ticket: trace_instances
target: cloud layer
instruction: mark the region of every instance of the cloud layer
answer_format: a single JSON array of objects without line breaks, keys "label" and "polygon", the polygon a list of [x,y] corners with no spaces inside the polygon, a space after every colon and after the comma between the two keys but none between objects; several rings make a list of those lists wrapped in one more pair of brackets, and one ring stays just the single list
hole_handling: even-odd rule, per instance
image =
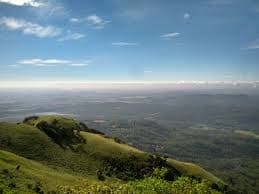
[{"label": "cloud layer", "polygon": [[103,28],[106,24],[110,22],[111,21],[105,20],[102,18],[94,14],[95,15],[89,15],[86,19],[86,20],[88,23],[89,24],[95,28]]},{"label": "cloud layer", "polygon": [[160,37],[164,39],[169,40],[180,35],[181,34],[177,32],[174,32],[170,33],[162,34]]},{"label": "cloud layer", "polygon": [[0,0],[0,3],[5,3],[17,6],[26,6],[39,7],[43,5],[44,4],[40,2],[35,0]]},{"label": "cloud layer", "polygon": [[85,22],[90,26],[93,28],[97,29],[101,29],[105,27],[105,25],[111,22],[112,21],[106,20],[104,19],[99,16],[95,15],[97,14],[94,14],[90,15],[85,18],[79,18],[73,17],[68,20],[72,23],[80,23]]},{"label": "cloud layer", "polygon": [[25,20],[21,19],[17,19],[9,17],[3,17],[1,18],[0,19],[0,26],[7,28],[11,30],[16,30],[20,31],[24,34],[29,35],[33,35],[40,38],[50,37],[54,37],[60,35],[61,33],[61,29],[49,25],[47,26],[42,26],[38,24],[29,22]]},{"label": "cloud layer", "polygon": [[62,32],[62,29],[49,25],[45,26],[39,25],[41,24],[32,23],[22,19],[18,19],[10,17],[1,17],[0,20],[0,27],[6,28],[10,30],[14,30],[19,31],[26,35],[31,35],[35,36],[39,38],[55,37],[59,37],[58,41],[75,40],[77,40],[85,37],[85,35],[80,33],[73,33],[69,30],[68,29],[66,33]]},{"label": "cloud layer", "polygon": [[37,58],[33,59],[26,59],[19,61],[18,60],[18,64],[23,65],[30,65],[42,67],[49,66],[65,65],[70,66],[80,67],[87,66],[91,63],[92,63],[92,60],[86,60],[81,63],[76,62],[68,60],[60,59],[42,59]]}]

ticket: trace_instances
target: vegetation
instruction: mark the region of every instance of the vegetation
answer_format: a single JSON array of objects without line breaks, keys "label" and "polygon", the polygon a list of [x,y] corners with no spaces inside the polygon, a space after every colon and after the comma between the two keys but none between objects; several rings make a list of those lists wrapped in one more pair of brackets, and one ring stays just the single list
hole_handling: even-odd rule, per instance
[{"label": "vegetation", "polygon": [[46,191],[44,192],[56,190],[56,185],[67,185],[82,184],[87,181],[90,182],[84,178],[66,173],[61,170],[56,170],[40,163],[19,156],[9,152],[0,150],[0,193],[4,191],[4,193],[8,193],[9,191],[15,193],[33,193],[41,191]]},{"label": "vegetation", "polygon": [[154,168],[160,168],[165,167],[169,170],[165,177],[166,180],[174,180],[176,176],[177,177],[181,174],[172,166],[167,163],[165,159],[164,159],[159,156],[155,156],[151,155],[143,157],[137,157],[134,155],[130,155],[129,157],[125,158],[108,158],[108,157],[104,159],[105,168],[104,171],[109,176],[113,175],[122,180],[128,181],[129,180],[141,179],[147,176],[151,175]]},{"label": "vegetation", "polygon": [[171,182],[164,179],[167,173],[167,168],[155,168],[152,176],[139,180],[131,181],[127,183],[117,184],[111,184],[107,183],[101,184],[96,184],[80,186],[68,187],[64,187],[62,186],[58,187],[58,193],[70,193],[74,194],[85,193],[90,193],[95,194],[99,193],[112,194],[155,194],[188,194],[192,193],[197,194],[205,194],[203,193],[212,194],[220,194],[220,192],[211,188],[208,182],[204,180],[200,181],[191,178],[185,177],[178,177],[175,181]]},{"label": "vegetation", "polygon": [[[106,120],[106,122],[98,125],[93,122],[88,121],[88,125],[103,131],[111,135],[116,136],[136,147],[140,148],[145,151],[162,154],[164,156],[177,158],[175,159],[187,161],[190,163],[185,163],[172,160],[168,160],[175,168],[179,167],[184,175],[192,176],[190,173],[194,174],[199,177],[202,172],[201,168],[193,163],[199,164],[207,170],[223,180],[230,185],[238,190],[254,194],[259,193],[259,148],[258,139],[256,135],[258,127],[252,127],[255,129],[253,133],[246,129],[237,131],[235,127],[230,127],[230,123],[227,127],[215,122],[214,125],[204,124],[196,124],[196,121],[192,122],[195,119],[190,116],[192,115],[179,117],[178,115],[173,115],[170,122],[160,119],[157,121],[144,119],[146,120]],[[204,113],[196,113],[204,116],[198,119],[207,120],[207,116],[212,117],[213,121],[213,115],[207,115]],[[206,170],[206,175],[215,181],[217,181],[214,176],[209,175]],[[188,113],[195,115],[194,111],[201,111],[199,110],[188,110]],[[223,115],[221,122],[228,120]],[[174,110],[180,114],[179,110]]]},{"label": "vegetation", "polygon": [[216,193],[229,191],[229,189],[222,181],[198,166],[180,162],[143,152],[124,143],[114,138],[109,138],[101,133],[91,132],[87,132],[88,127],[83,125],[73,119],[59,116],[33,116],[35,117],[26,118],[23,123],[18,124],[10,123],[0,123],[0,149],[6,151],[0,151],[0,161],[1,165],[0,172],[1,177],[0,188],[3,192],[16,191],[28,193],[58,192],[59,193],[124,193],[122,192],[135,193],[169,193],[192,192],[201,193],[206,190],[209,193]]}]

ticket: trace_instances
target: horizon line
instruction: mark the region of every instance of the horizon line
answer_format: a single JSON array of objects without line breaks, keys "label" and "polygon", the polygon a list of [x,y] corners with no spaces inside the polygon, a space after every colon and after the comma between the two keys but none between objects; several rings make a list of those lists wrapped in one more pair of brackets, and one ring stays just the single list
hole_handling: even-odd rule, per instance
[{"label": "horizon line", "polygon": [[135,87],[139,87],[143,88],[143,85],[151,87],[156,86],[162,87],[161,86],[167,87],[174,86],[193,86],[202,85],[200,86],[207,85],[230,85],[235,86],[241,84],[246,84],[250,85],[254,87],[259,87],[259,81],[256,80],[252,81],[237,80],[235,81],[228,81],[224,80],[220,81],[213,81],[191,80],[168,81],[142,81],[138,80],[132,81],[122,81],[100,80],[94,80],[96,81],[90,80],[25,80],[17,81],[19,80],[14,81],[2,80],[0,83],[0,89],[17,88],[65,88],[63,89],[70,88],[83,88],[81,89],[88,88],[116,88],[124,86]]}]

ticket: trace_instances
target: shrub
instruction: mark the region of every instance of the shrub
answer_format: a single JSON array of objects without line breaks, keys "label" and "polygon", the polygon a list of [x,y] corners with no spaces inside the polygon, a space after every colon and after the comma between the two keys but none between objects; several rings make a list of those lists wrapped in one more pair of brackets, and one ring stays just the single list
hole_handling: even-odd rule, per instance
[{"label": "shrub", "polygon": [[128,181],[129,180],[139,179],[143,179],[144,177],[151,176],[154,169],[156,168],[160,168],[164,167],[167,168],[167,171],[163,178],[166,180],[174,180],[175,177],[180,175],[180,173],[175,169],[167,164],[166,160],[158,156],[148,155],[150,156],[144,157],[137,157],[133,155],[132,155],[128,157],[119,158],[121,157],[112,157],[114,158],[108,157],[102,159],[102,160],[104,164],[104,170],[105,174],[113,175],[122,180]]},{"label": "shrub", "polygon": [[220,192],[213,190],[205,180],[200,182],[194,179],[183,177],[178,178],[176,181],[172,182],[168,181],[152,176],[141,180],[137,180],[122,184],[116,183],[98,183],[88,184],[83,186],[79,186],[69,187],[59,186],[57,193],[68,194],[90,193],[93,194],[134,194],[220,194]]},{"label": "shrub", "polygon": [[105,176],[104,176],[102,171],[98,170],[97,171],[96,173],[98,180],[104,181],[105,180]]},{"label": "shrub", "polygon": [[35,126],[38,128],[49,136],[53,141],[59,145],[64,148],[66,148],[66,146],[72,147],[71,144],[85,143],[85,139],[80,136],[80,134],[74,132],[74,129],[63,128],[63,127],[58,124],[60,123],[54,121],[53,123],[49,123],[45,121],[41,121]]},{"label": "shrub", "polygon": [[36,120],[40,117],[36,116],[28,116],[30,117],[26,117],[23,121],[23,123],[26,123],[31,120]]}]

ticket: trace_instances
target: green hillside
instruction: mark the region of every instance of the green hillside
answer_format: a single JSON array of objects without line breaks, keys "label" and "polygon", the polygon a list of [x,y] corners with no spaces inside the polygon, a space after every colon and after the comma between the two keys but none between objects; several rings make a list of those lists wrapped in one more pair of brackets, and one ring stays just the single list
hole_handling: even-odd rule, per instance
[{"label": "green hillside", "polygon": [[[75,190],[82,187],[77,185],[85,185],[82,190],[91,186],[112,187],[118,188],[123,185],[128,188],[136,184],[147,185],[152,181],[160,182],[161,177],[154,176],[154,169],[167,169],[162,178],[165,185],[173,183],[177,183],[178,178],[181,184],[179,177],[184,176],[196,181],[195,184],[202,184],[205,179],[209,189],[213,188],[219,191],[225,191],[229,190],[225,184],[215,176],[196,165],[145,153],[122,142],[117,138],[108,137],[94,129],[90,129],[82,123],[71,118],[67,118],[59,116],[41,116],[27,118],[21,123],[0,123],[0,165],[2,190],[14,189],[13,190],[34,192],[38,189],[44,191],[60,190],[64,193],[69,193],[63,185],[67,185]],[[184,179],[184,184],[194,183]],[[60,185],[59,189],[56,188]],[[154,177],[149,179],[148,177]]]},{"label": "green hillside", "polygon": [[41,163],[36,162],[6,151],[0,150],[0,188],[4,189],[8,191],[13,190],[19,193],[27,193],[31,191],[33,193],[39,191],[51,191],[56,189],[56,185],[71,185],[75,184],[82,183],[89,181],[81,177],[68,174],[61,171],[58,171],[41,164]]}]

